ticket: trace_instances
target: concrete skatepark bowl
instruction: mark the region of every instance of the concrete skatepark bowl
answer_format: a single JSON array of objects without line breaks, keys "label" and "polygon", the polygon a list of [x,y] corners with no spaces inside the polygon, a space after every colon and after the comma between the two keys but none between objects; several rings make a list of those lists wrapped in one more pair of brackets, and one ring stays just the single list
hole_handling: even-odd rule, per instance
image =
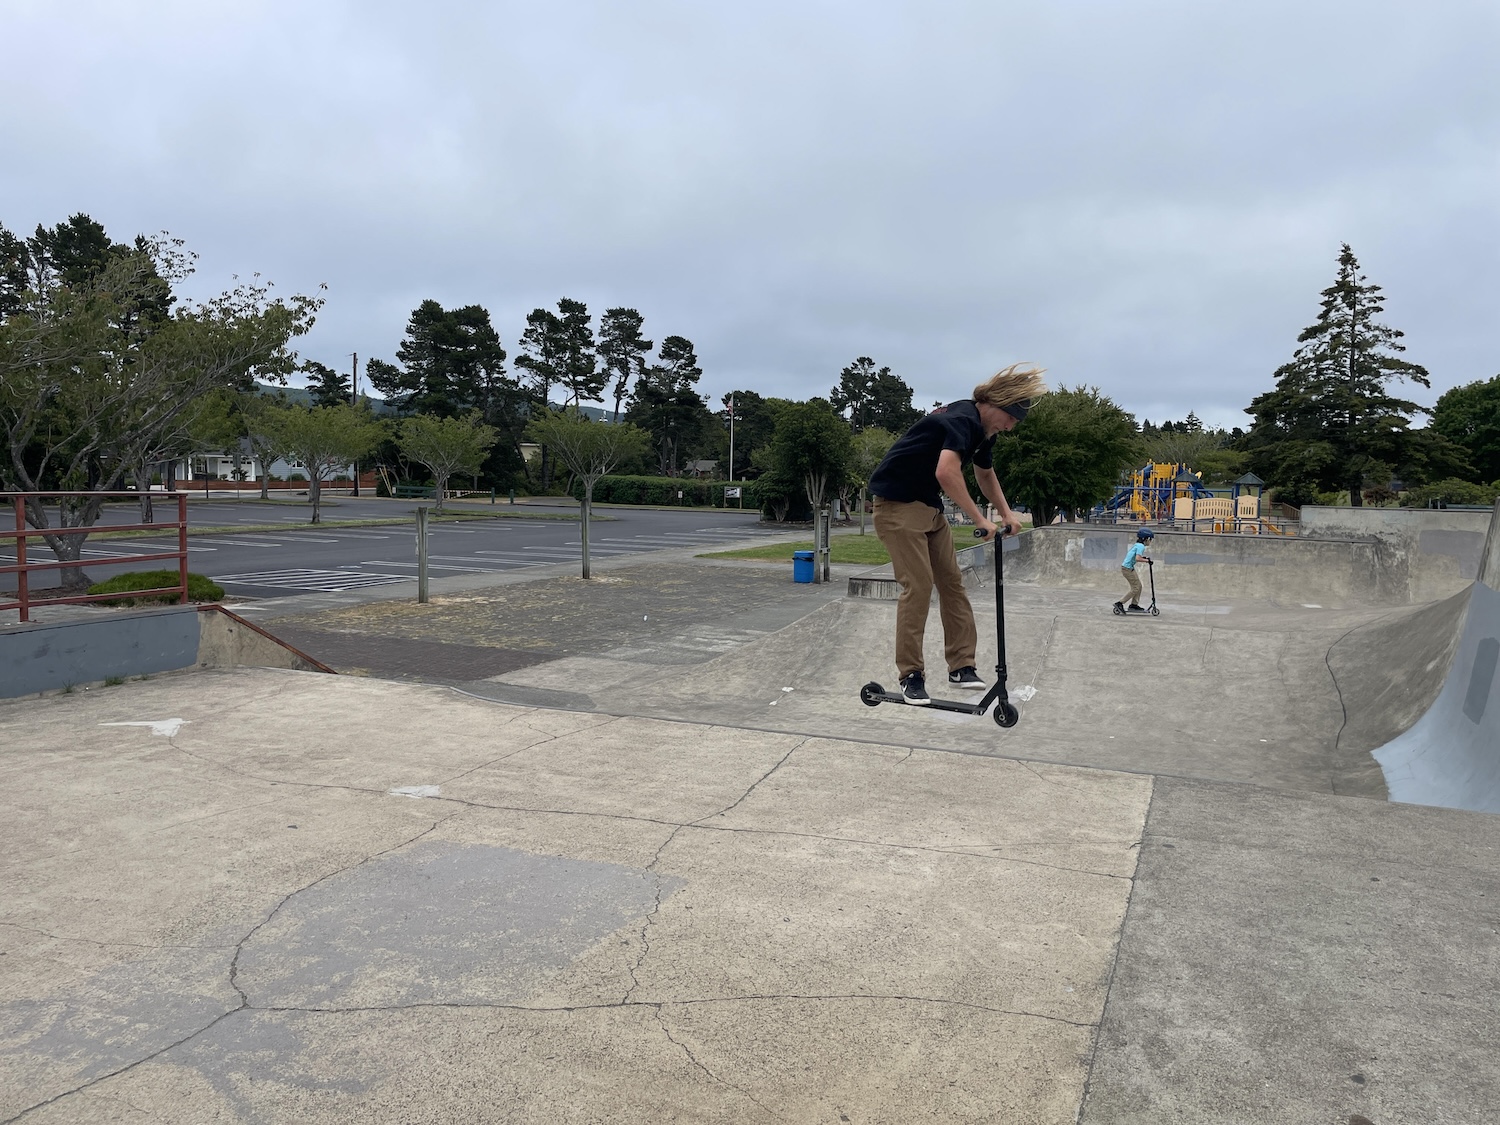
[{"label": "concrete skatepark bowl", "polygon": [[[491,590],[444,589],[422,610],[394,600],[239,608],[265,631],[295,636],[313,662],[278,655],[241,630],[228,643],[200,622],[153,621],[113,651],[186,670],[34,694],[36,669],[63,652],[80,678],[97,646],[69,647],[56,624],[0,632],[0,676],[25,664],[29,694],[0,703],[6,822],[0,944],[0,1121],[751,1122],[1481,1122],[1499,1105],[1500,825],[1496,786],[1500,543],[1442,513],[1442,526],[1415,521],[1286,546],[1162,532],[1155,543],[1161,619],[1115,619],[1115,531],[1091,528],[1030,533],[1006,555],[1008,652],[1020,723],[860,704],[858,685],[888,674],[892,603],[790,588],[789,575],[709,563],[607,569],[589,590],[559,573]],[[502,671],[423,677],[421,660],[360,676],[302,670],[358,650],[423,654],[460,636],[467,645],[510,644]],[[601,617],[603,590],[617,606],[674,596],[683,613],[664,630],[621,610],[606,645],[567,647]],[[530,657],[518,657],[518,619],[537,634]],[[934,616],[928,667],[942,668]]]}]

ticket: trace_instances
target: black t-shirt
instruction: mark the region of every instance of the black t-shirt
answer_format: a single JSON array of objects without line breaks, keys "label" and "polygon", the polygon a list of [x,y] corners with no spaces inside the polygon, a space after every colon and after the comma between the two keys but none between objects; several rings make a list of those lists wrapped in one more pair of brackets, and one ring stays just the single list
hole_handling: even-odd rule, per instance
[{"label": "black t-shirt", "polygon": [[891,500],[908,502],[919,501],[942,510],[941,489],[935,476],[941,451],[947,449],[955,451],[964,465],[972,461],[978,468],[993,468],[992,453],[995,436],[986,434],[975,403],[971,400],[961,400],[938,408],[912,426],[889,450],[871,478],[868,487],[872,495]]}]

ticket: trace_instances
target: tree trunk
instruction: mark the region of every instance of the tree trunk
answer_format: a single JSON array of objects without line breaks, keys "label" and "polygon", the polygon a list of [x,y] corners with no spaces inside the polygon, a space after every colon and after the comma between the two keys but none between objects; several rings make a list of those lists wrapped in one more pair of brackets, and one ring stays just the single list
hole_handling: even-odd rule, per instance
[{"label": "tree trunk", "polygon": [[269,500],[269,485],[270,481],[269,472],[269,464],[263,459],[259,459],[256,463],[259,467],[260,498],[263,500]]},{"label": "tree trunk", "polygon": [[435,472],[434,477],[435,484],[434,511],[440,513],[443,509],[443,499],[449,477],[443,474],[439,474]]},{"label": "tree trunk", "polygon": [[316,471],[310,470],[309,489],[309,499],[312,506],[311,524],[317,524],[321,522],[320,507],[320,500],[321,496],[319,475]]},{"label": "tree trunk", "polygon": [[131,470],[136,482],[136,487],[139,493],[139,523],[152,523],[154,514],[150,484],[150,465],[147,463],[136,467]]}]

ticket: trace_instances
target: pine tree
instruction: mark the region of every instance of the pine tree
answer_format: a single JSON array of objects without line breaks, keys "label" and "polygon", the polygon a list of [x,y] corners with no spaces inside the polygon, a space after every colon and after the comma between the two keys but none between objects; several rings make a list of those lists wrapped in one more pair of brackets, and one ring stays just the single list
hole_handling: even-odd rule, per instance
[{"label": "pine tree", "polygon": [[1306,501],[1314,490],[1348,490],[1352,506],[1362,504],[1362,487],[1367,477],[1379,482],[1408,456],[1411,416],[1422,409],[1417,403],[1393,397],[1386,388],[1400,378],[1430,387],[1427,370],[1401,357],[1403,333],[1378,321],[1384,310],[1380,287],[1367,282],[1349,245],[1343,244],[1335,283],[1323,291],[1319,319],[1300,334],[1292,360],[1276,371],[1277,388],[1257,397],[1246,411],[1256,418],[1247,439],[1256,470],[1289,496]]},{"label": "pine tree", "polygon": [[321,407],[337,405],[349,402],[351,398],[351,379],[349,375],[330,368],[320,362],[309,360],[301,364],[301,369],[308,377],[307,387],[315,406]]},{"label": "pine tree", "polygon": [[653,342],[642,337],[643,316],[634,309],[618,307],[607,310],[601,319],[597,348],[604,370],[605,377],[614,377],[614,418],[619,421],[621,402],[628,390],[632,379],[639,379],[645,368],[646,356],[653,348]]}]

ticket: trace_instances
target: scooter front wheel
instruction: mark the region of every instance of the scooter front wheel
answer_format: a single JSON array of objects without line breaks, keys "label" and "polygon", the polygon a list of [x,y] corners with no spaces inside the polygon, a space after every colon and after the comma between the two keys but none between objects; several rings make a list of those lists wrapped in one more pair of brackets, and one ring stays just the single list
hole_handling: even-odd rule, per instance
[{"label": "scooter front wheel", "polygon": [[998,702],[993,711],[995,722],[1003,728],[1009,728],[1015,726],[1019,717],[1017,709],[1008,702]]},{"label": "scooter front wheel", "polygon": [[869,682],[860,689],[860,700],[867,706],[876,708],[882,701],[880,697],[884,692],[883,686],[875,682]]},{"label": "scooter front wheel", "polygon": [[1152,616],[1159,616],[1159,609],[1153,604],[1150,608],[1150,612]]}]

